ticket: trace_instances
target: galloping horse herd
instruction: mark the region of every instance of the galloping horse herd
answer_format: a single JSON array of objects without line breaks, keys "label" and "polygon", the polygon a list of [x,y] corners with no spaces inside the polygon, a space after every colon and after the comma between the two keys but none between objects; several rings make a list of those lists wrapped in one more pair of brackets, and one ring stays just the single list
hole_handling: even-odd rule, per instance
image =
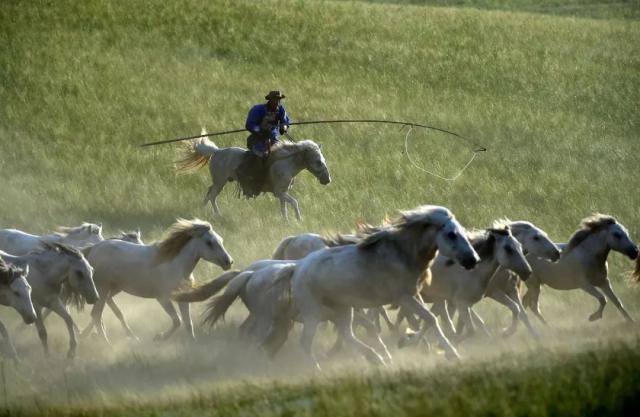
[{"label": "galloping horse herd", "polygon": [[[494,299],[511,310],[514,320],[504,335],[512,335],[521,321],[534,339],[539,337],[524,311],[527,306],[543,321],[538,300],[542,283],[559,290],[581,289],[596,298],[600,306],[588,319],[599,320],[608,298],[620,311],[626,320],[633,321],[610,286],[606,259],[611,249],[636,260],[635,275],[640,279],[638,248],[624,227],[612,216],[596,214],[584,219],[567,244],[554,244],[543,230],[526,221],[497,220],[491,229],[468,232],[447,208],[425,205],[399,214],[377,226],[359,224],[353,234],[326,236],[307,234],[285,238],[274,252],[273,259],[256,261],[242,270],[230,270],[234,261],[223,245],[223,240],[206,221],[177,219],[164,239],[147,245],[142,242],[139,231],[104,240],[101,225],[85,224],[40,237],[12,229],[0,230],[0,303],[15,308],[26,324],[34,323],[45,351],[48,355],[47,332],[43,322],[48,309],[62,317],[67,325],[70,341],[68,357],[76,356],[76,326],[68,308],[71,304],[92,303],[91,322],[83,333],[97,332],[108,342],[101,314],[108,303],[130,337],[135,336],[113,297],[122,291],[142,298],[155,298],[172,319],[171,328],[156,337],[167,340],[183,323],[190,338],[194,336],[189,303],[210,299],[204,321],[211,326],[221,318],[239,296],[250,313],[240,327],[240,334],[271,355],[275,355],[288,338],[295,321],[303,324],[301,343],[313,366],[318,366],[311,349],[318,324],[330,320],[339,332],[333,352],[346,343],[374,364],[388,364],[392,358],[381,338],[380,317],[395,328],[405,318],[414,332],[403,341],[411,344],[434,336],[449,359],[459,357],[455,346],[477,330],[487,332],[483,321],[472,307],[485,296]],[[217,265],[227,272],[204,284],[195,287],[192,273],[200,258]],[[0,321],[0,330],[10,356],[17,357],[6,329]],[[355,325],[365,328],[370,346],[354,335]],[[395,324],[390,321],[388,307],[397,309]],[[524,283],[528,289],[523,298],[519,295]],[[457,312],[459,319],[455,326],[450,318]]]}]

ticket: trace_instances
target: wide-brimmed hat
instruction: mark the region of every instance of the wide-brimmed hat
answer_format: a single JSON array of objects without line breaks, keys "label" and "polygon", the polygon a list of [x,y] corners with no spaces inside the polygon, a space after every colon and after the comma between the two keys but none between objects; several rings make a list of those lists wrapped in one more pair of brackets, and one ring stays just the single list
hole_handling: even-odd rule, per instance
[{"label": "wide-brimmed hat", "polygon": [[277,99],[284,99],[285,97],[285,95],[280,92],[282,91],[278,90],[272,90],[274,91],[270,91],[265,97],[266,100]]}]

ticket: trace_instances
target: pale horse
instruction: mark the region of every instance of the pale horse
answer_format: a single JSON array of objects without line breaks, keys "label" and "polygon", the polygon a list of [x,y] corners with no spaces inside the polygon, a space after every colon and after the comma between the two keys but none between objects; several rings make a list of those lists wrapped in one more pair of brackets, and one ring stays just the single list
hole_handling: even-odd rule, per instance
[{"label": "pale horse", "polygon": [[[156,298],[165,311],[172,318],[172,326],[168,331],[158,334],[155,339],[168,339],[183,322],[190,338],[194,339],[189,303],[179,303],[181,319],[178,315],[171,301],[171,295],[181,287],[193,285],[194,280],[192,273],[198,261],[202,259],[215,264],[226,270],[231,267],[233,260],[223,245],[223,240],[206,221],[178,219],[169,229],[169,235],[161,241],[147,245],[114,240],[100,242],[87,250],[87,258],[94,268],[96,285],[100,292],[100,298],[91,312],[92,320],[100,335],[108,342],[102,318],[102,313],[106,302],[121,291],[143,298]],[[128,333],[133,334],[123,317],[121,321]],[[91,331],[91,324],[84,332]]]},{"label": "pale horse", "polygon": [[20,265],[29,265],[29,272],[27,279],[32,288],[32,298],[36,313],[36,319],[35,324],[46,355],[49,353],[47,334],[42,315],[43,308],[48,308],[58,315],[64,320],[68,330],[70,341],[68,353],[69,358],[75,357],[77,345],[74,329],[75,325],[64,302],[60,297],[64,283],[68,281],[70,289],[81,294],[89,304],[94,304],[99,297],[93,279],[93,269],[80,251],[72,247],[58,243],[49,243],[41,243],[42,249],[22,256],[14,256],[0,251],[0,255],[5,261]]},{"label": "pale horse", "polygon": [[[518,275],[500,266],[489,282],[484,296],[492,299],[504,305],[512,311],[512,325],[504,331],[503,336],[510,336],[515,332],[519,321],[523,322],[530,333],[534,338],[538,337],[537,333],[530,323],[520,298],[518,287],[520,281]],[[513,236],[522,246],[524,253],[529,257],[534,256],[556,262],[560,255],[558,247],[551,241],[546,233],[528,221],[513,221],[505,219],[495,221],[492,227],[497,228],[509,227]],[[474,325],[479,326],[487,335],[488,332],[481,317],[471,307],[470,315]],[[444,309],[449,306],[441,303],[434,307],[441,314],[454,313]],[[457,332],[462,330],[465,322],[459,319]],[[402,320],[402,314],[399,314],[398,319]]]},{"label": "pale horse", "polygon": [[614,292],[608,277],[607,257],[611,250],[619,252],[634,260],[638,259],[639,251],[637,245],[631,240],[625,227],[619,223],[614,217],[601,214],[595,214],[582,220],[580,229],[575,232],[566,245],[561,245],[562,253],[560,259],[554,263],[534,257],[529,260],[533,270],[531,278],[526,282],[527,292],[523,297],[523,304],[528,307],[544,322],[539,307],[539,300],[540,288],[542,284],[558,290],[581,289],[598,300],[599,308],[589,316],[589,320],[594,321],[600,319],[608,298],[629,322],[633,321]]},{"label": "pale horse", "polygon": [[[420,294],[424,302],[433,303],[432,312],[440,316],[446,333],[452,335],[456,334],[451,321],[447,308],[447,303],[455,306],[471,335],[475,329],[470,314],[470,308],[482,299],[491,279],[499,267],[512,270],[526,280],[531,273],[531,269],[525,258],[521,244],[513,236],[508,227],[503,227],[471,232],[466,236],[481,259],[473,270],[466,270],[442,252],[437,255],[431,267],[431,282],[423,286]],[[426,331],[424,326],[415,340],[420,340]],[[403,312],[408,318],[412,316],[401,310],[399,317]],[[457,334],[458,342],[461,338],[462,334]]]},{"label": "pale horse", "polygon": [[[486,292],[485,297],[490,298],[510,309],[512,313],[512,323],[502,334],[506,337],[511,336],[517,329],[520,320],[534,337],[536,333],[531,325],[520,296],[519,287],[521,282],[517,274],[500,267],[493,277]],[[528,260],[532,257],[542,258],[554,262],[560,258],[560,250],[549,238],[546,232],[527,221],[511,221],[506,218],[495,222],[493,227],[509,226],[514,237],[521,243]],[[471,308],[472,318],[482,327],[484,322],[475,311]]]},{"label": "pale horse", "polygon": [[31,234],[15,229],[6,229],[0,230],[0,250],[17,256],[24,255],[32,251],[40,249],[40,242],[55,242],[76,247],[82,247],[94,244],[104,240],[102,233],[102,225],[98,225],[90,223],[85,223],[76,227],[60,227],[57,232],[51,234],[40,236]]},{"label": "pale horse", "polygon": [[[287,219],[287,203],[294,208],[297,220],[301,219],[298,201],[288,193],[293,184],[294,177],[305,169],[315,176],[321,184],[326,185],[331,182],[330,173],[319,145],[310,140],[295,142],[282,141],[273,147],[267,161],[269,167],[267,177],[264,183],[262,191],[272,193],[279,199],[282,216]],[[188,143],[184,158],[177,163],[177,171],[186,172],[208,164],[212,180],[212,184],[207,191],[204,203],[211,202],[216,215],[221,213],[217,203],[217,197],[227,182],[237,181],[237,170],[245,156],[246,150],[238,147],[218,148],[212,141],[202,138]]]},{"label": "pale horse", "polygon": [[[31,287],[26,278],[28,274],[28,265],[22,268],[7,263],[0,257],[0,305],[11,307],[18,312],[26,324],[32,324],[36,319],[36,313],[32,302],[31,293]],[[12,359],[17,360],[17,354],[14,347],[7,330],[3,323],[0,320],[0,332],[5,342],[8,353]]]},{"label": "pale horse", "polygon": [[[429,278],[429,267],[437,251],[456,260],[466,268],[472,269],[480,259],[465,236],[465,231],[447,208],[435,206],[423,206],[416,209],[404,212],[384,228],[367,235],[357,244],[324,249],[312,253],[298,261],[291,278],[291,299],[303,324],[302,347],[314,364],[318,366],[312,354],[312,344],[318,325],[325,320],[333,321],[342,339],[373,363],[384,364],[385,360],[376,350],[357,339],[352,331],[353,308],[371,308],[391,304],[399,304],[434,327],[437,335],[449,358],[458,357],[457,352],[442,332],[435,317],[417,297],[419,289]],[[375,342],[382,350],[387,359],[392,358],[379,336]]]}]

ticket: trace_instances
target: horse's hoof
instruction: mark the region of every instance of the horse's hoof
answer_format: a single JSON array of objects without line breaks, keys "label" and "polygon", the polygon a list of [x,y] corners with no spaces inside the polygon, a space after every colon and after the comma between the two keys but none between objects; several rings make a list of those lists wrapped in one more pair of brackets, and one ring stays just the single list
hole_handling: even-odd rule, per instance
[{"label": "horse's hoof", "polygon": [[511,327],[503,330],[502,335],[503,338],[508,338],[514,335],[516,331],[516,329],[515,328],[511,328]]},{"label": "horse's hoof", "polygon": [[445,350],[445,358],[450,361],[457,361],[461,359],[461,357],[458,353],[454,348],[450,348],[452,349]]},{"label": "horse's hoof", "polygon": [[602,318],[602,314],[597,313],[593,313],[593,314],[589,316],[589,321],[593,322],[598,320]]}]

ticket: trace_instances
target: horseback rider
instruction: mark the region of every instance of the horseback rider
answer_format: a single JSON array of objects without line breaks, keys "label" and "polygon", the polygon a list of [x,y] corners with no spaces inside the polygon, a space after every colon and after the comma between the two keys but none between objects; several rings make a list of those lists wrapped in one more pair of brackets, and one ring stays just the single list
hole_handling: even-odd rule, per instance
[{"label": "horseback rider", "polygon": [[247,146],[248,150],[238,169],[237,177],[245,196],[250,198],[259,195],[267,175],[267,160],[272,146],[278,143],[278,135],[283,135],[288,131],[289,119],[284,106],[279,102],[286,97],[278,89],[270,92],[265,96],[266,103],[253,106],[250,110],[246,120],[245,127],[250,133],[247,139]]}]

